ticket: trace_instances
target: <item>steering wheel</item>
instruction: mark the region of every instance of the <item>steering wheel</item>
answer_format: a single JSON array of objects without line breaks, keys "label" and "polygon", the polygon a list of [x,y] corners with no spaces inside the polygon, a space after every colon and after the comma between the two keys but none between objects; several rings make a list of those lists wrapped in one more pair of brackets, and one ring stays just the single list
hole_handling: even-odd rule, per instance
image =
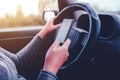
[{"label": "steering wheel", "polygon": [[[91,8],[88,4],[84,3],[74,3],[69,5],[59,12],[57,16],[54,24],[56,24],[62,22],[62,24],[64,23],[65,24],[64,26],[63,24],[60,28],[66,28],[64,27],[68,26],[67,30],[67,34],[65,31],[62,31],[63,33],[62,32],[60,36],[59,33],[60,35],[61,30],[57,30],[56,36],[57,34],[56,38],[60,38],[59,37],[64,35],[65,37],[63,38],[70,38],[71,40],[71,44],[69,49],[69,53],[73,48],[75,49],[76,47],[74,46],[77,46],[77,51],[76,49],[77,56],[73,59],[75,60],[69,61],[69,63],[68,64],[64,64],[61,68],[62,69],[66,68],[77,61],[77,60],[80,56],[80,55],[85,53],[87,49],[88,50],[92,49],[92,48],[95,44],[98,38],[100,31],[100,21],[98,15],[95,11],[95,10]],[[89,22],[88,30],[87,30],[80,28],[79,24],[80,20],[79,22],[80,19],[76,20],[73,18],[68,17],[71,16],[75,11],[79,11],[77,10],[84,11],[88,14]],[[81,47],[77,45],[82,45],[82,47]],[[64,20],[66,19],[69,21]],[[61,29],[64,30],[66,29]],[[82,34],[82,38],[81,36]]]}]

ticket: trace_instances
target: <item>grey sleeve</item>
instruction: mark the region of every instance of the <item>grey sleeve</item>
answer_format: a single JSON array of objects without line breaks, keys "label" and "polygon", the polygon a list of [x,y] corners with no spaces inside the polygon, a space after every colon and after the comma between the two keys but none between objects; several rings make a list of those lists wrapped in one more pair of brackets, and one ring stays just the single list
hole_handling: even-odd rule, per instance
[{"label": "grey sleeve", "polygon": [[[11,63],[12,62],[8,60],[6,62],[4,59],[0,58],[0,80],[27,80],[23,77],[18,75],[18,74],[15,67],[14,63]],[[9,63],[10,63],[12,64],[10,66]],[[6,58],[5,57],[5,59],[6,59]]]},{"label": "grey sleeve", "polygon": [[19,74],[23,75],[25,77],[29,78],[30,75],[34,76],[38,76],[39,74],[39,72],[42,67],[44,63],[44,60],[47,49],[46,51],[46,44],[45,46],[46,39],[44,39],[42,40],[37,34],[24,48],[17,53],[15,54],[11,53],[8,51],[2,48],[0,48],[0,52],[1,51],[12,60],[15,64]]},{"label": "grey sleeve", "polygon": [[43,44],[44,43],[41,38],[37,35],[24,47],[24,48],[17,53],[16,54],[16,55],[18,59],[23,65],[27,65],[27,64],[31,62],[29,61],[32,61],[38,56],[42,55],[43,47],[44,47]]},{"label": "grey sleeve", "polygon": [[[6,60],[7,58],[4,58],[4,59],[0,58],[0,80],[18,80],[18,75],[16,71],[14,63],[11,63],[11,61],[8,60]],[[11,63],[11,65],[8,64]],[[23,78],[24,80],[26,80]],[[4,59],[6,59],[4,60]]]},{"label": "grey sleeve", "polygon": [[9,80],[9,75],[8,77],[7,69],[4,67],[7,67],[4,63],[0,61],[0,80]]},{"label": "grey sleeve", "polygon": [[37,34],[24,48],[17,53],[15,54],[10,52],[6,50],[1,47],[0,46],[0,51],[3,53],[12,60],[13,60],[13,61],[16,65],[17,66],[20,68],[20,67],[25,68],[23,67],[21,66],[28,66],[29,64],[32,65],[31,62],[32,62],[38,58],[40,58],[40,56],[45,55],[42,53],[45,53],[44,50],[45,52],[44,48],[45,50],[44,40],[42,40]]},{"label": "grey sleeve", "polygon": [[14,61],[18,70],[19,73],[23,73],[23,75],[26,74],[33,73],[37,71],[39,68],[40,70],[40,66],[41,67],[44,65],[39,65],[44,62],[44,58],[45,54],[46,53],[44,49],[45,49],[44,41],[37,35],[24,47],[24,48],[17,53],[16,54],[16,60]]}]

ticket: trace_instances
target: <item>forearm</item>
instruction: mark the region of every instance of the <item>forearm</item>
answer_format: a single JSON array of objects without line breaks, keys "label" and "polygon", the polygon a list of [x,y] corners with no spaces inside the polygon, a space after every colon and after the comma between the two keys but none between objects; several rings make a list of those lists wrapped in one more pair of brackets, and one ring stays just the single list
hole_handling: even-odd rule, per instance
[{"label": "forearm", "polygon": [[14,62],[19,73],[19,74],[26,75],[37,73],[39,73],[40,68],[42,68],[44,60],[44,58],[46,51],[45,53],[45,48],[44,48],[45,46],[43,45],[44,43],[42,39],[41,40],[40,36],[36,35],[32,40],[32,41],[29,42],[28,45],[26,45],[23,49],[18,52],[19,53],[14,54],[0,47],[0,51],[3,53],[8,57]]}]

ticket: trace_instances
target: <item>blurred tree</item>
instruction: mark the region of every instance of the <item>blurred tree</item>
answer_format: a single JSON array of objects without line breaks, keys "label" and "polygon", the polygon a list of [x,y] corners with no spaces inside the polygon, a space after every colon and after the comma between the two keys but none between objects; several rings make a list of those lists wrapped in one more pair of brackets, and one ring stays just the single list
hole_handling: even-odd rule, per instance
[{"label": "blurred tree", "polygon": [[9,14],[5,14],[5,17],[1,18],[0,19],[0,28],[16,27],[23,26],[28,26],[43,25],[44,24],[43,19],[43,12],[46,10],[57,10],[58,9],[57,4],[57,0],[38,0],[38,4],[39,14],[37,15],[31,14],[27,16],[25,16],[23,12],[22,7],[23,6],[19,5],[18,4],[16,14],[17,15],[13,16]]},{"label": "blurred tree", "polygon": [[42,21],[42,23],[44,23],[43,19],[42,15],[43,17],[43,13],[45,9],[46,4],[46,0],[39,0],[38,4],[39,16],[39,17]]},{"label": "blurred tree", "polygon": [[21,5],[18,5],[16,15],[17,19],[18,18],[24,17],[24,14],[23,14]]},{"label": "blurred tree", "polygon": [[[30,26],[43,25],[44,24],[43,19],[43,12],[46,10],[58,10],[58,7],[57,0],[38,0],[38,6],[39,12],[38,13],[40,14],[37,15],[31,14],[27,16],[24,15],[21,5],[18,5],[17,8],[16,15],[14,16],[9,14],[5,14],[5,17],[0,18],[0,28],[16,27],[23,26],[23,27],[26,26]],[[96,3],[95,5],[91,5],[97,10],[95,11],[102,12],[106,12],[106,9],[100,9],[98,5]],[[119,14],[120,14],[120,13],[119,9],[118,11],[113,12]],[[112,11],[111,13],[113,13]]]}]

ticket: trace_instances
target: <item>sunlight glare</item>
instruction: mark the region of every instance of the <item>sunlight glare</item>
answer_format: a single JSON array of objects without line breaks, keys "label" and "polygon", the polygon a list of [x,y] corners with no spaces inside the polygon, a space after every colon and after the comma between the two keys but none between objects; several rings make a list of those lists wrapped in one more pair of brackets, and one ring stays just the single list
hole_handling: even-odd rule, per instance
[{"label": "sunlight glare", "polygon": [[18,6],[19,5],[20,5],[25,16],[29,15],[30,14],[38,14],[38,1],[40,0],[0,0],[0,17],[6,16],[4,15],[6,14],[13,15],[13,17],[16,13]]}]

